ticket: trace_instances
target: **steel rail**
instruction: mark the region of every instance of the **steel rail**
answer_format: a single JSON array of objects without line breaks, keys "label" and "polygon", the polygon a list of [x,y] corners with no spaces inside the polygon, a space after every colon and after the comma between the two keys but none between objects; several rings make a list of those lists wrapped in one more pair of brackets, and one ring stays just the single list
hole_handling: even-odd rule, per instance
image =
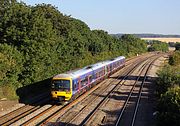
[{"label": "steel rail", "polygon": [[[74,121],[83,111],[83,110],[87,109],[85,108],[89,106],[88,105],[92,103],[98,98],[100,94],[99,95],[98,95],[91,101],[85,106],[81,109],[79,113],[74,117],[73,116],[73,120],[72,118],[69,122],[65,122],[67,123],[66,126],[70,125],[70,123]],[[119,79],[123,76],[125,76],[124,78],[120,80],[121,81],[117,83],[120,83],[122,86],[124,83],[125,82],[121,83],[121,82],[127,78],[127,75],[131,73],[132,71],[131,70],[130,72],[124,71],[128,73],[122,73],[125,75],[118,75],[117,79],[115,80],[113,80],[110,82],[107,83],[111,83],[118,80]],[[103,94],[108,88],[109,87],[105,87],[103,90],[103,92],[101,94]],[[139,65],[139,63],[135,64],[138,65]],[[135,68],[134,66],[133,68]],[[109,84],[109,86],[110,86],[110,85]]]},{"label": "steel rail", "polygon": [[[24,106],[19,108],[7,114],[2,117],[1,117],[0,121],[0,125],[9,125],[20,119],[33,112],[40,108],[42,106],[34,106],[26,105]],[[42,103],[42,101],[36,103],[39,104],[37,103],[42,104],[47,103],[47,99],[45,102],[45,99]]]},{"label": "steel rail", "polygon": [[[156,55],[153,60],[147,63],[148,66],[144,76],[143,80],[141,84],[141,86],[138,93],[138,98],[139,100],[136,101],[136,106],[137,104],[137,102],[140,101],[140,98],[139,97],[142,90],[142,85],[144,84],[147,73],[148,72],[150,67],[155,60],[159,58],[159,56],[157,57]],[[118,126],[120,122],[120,121],[122,118],[125,110],[128,102],[133,92],[133,90],[130,90],[132,91],[129,95],[124,105],[123,106],[122,110],[121,111],[115,124],[115,126]],[[135,120],[134,121],[135,117],[134,113],[133,112],[133,116],[134,116],[132,120],[131,125]],[[134,84],[133,88],[134,90],[135,85]],[[144,66],[144,70],[146,67],[147,66]],[[135,110],[136,113],[138,111],[136,110]],[[137,77],[140,78],[140,77],[141,76]],[[137,109],[137,107],[135,108]],[[142,71],[143,73],[143,70]]]},{"label": "steel rail", "polygon": [[[93,111],[91,111],[89,115],[81,122],[80,126],[86,125],[91,119],[100,107],[106,102],[107,102],[108,98],[109,98],[110,94],[112,94],[115,89],[119,86],[119,84],[121,84],[121,82],[120,82],[105,96],[107,97],[103,97],[105,98],[95,107]],[[131,69],[129,72],[130,74],[134,69],[140,65],[142,65],[138,63],[141,62],[143,61],[139,61],[137,64],[136,66],[135,64],[135,66],[132,71]],[[125,78],[122,78],[125,80],[126,77],[129,77],[127,76],[129,75],[125,76]],[[149,58],[147,58],[143,60],[144,61],[145,61]],[[121,86],[123,85],[120,85]]]},{"label": "steel rail", "polygon": [[145,75],[144,79],[143,80],[141,87],[140,87],[138,99],[136,103],[135,110],[133,116],[132,123],[131,121],[131,126],[134,126],[137,114],[140,102],[142,93],[142,90],[147,77],[147,74],[149,70],[152,65],[159,57],[158,57],[152,61],[148,67],[146,72]]},{"label": "steel rail", "polygon": [[[46,124],[52,119],[56,116],[60,114],[61,113],[62,113],[66,110],[71,106],[73,106],[78,103],[78,99],[80,102],[83,98],[84,100],[83,95],[87,95],[88,93],[88,95],[92,93],[94,91],[100,87],[100,85],[101,85],[103,84],[99,84],[97,85],[92,88],[91,87],[91,91],[89,91],[84,94],[77,99],[75,100],[70,103],[69,103],[58,110],[49,116],[39,123],[38,124],[38,125],[42,125],[41,126]],[[39,117],[44,114],[43,112],[39,114],[32,118],[28,121],[22,124],[24,125],[26,124],[30,124],[37,119],[39,118],[35,118],[37,117]],[[128,63],[132,60],[127,60],[129,61],[126,61],[126,66],[129,65],[130,65],[134,63]],[[148,55],[150,56],[145,58],[148,59],[150,57],[152,57],[152,55]],[[47,112],[45,109],[46,113],[50,111],[51,110],[47,110]],[[140,58],[140,59],[144,56],[138,58]],[[136,58],[131,59],[133,60],[134,59]]]}]

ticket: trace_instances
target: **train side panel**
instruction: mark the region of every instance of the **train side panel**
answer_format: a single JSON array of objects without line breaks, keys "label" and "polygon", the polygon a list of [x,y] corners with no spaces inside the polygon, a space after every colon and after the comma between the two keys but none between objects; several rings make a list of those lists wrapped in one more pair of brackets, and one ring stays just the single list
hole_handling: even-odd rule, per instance
[{"label": "train side panel", "polygon": [[90,73],[85,74],[73,79],[73,97],[75,97],[75,98],[79,96],[81,94],[89,89],[102,80],[106,73],[105,72],[105,66],[103,65],[101,66],[99,66],[95,68],[91,68],[93,69],[92,72],[88,72]]},{"label": "train side panel", "polygon": [[85,74],[75,78],[73,78],[72,84],[73,90],[72,91],[73,97],[78,97],[78,95],[82,94],[84,92],[89,89],[91,82],[92,84],[93,78],[92,79],[93,75],[93,72],[89,72]]}]

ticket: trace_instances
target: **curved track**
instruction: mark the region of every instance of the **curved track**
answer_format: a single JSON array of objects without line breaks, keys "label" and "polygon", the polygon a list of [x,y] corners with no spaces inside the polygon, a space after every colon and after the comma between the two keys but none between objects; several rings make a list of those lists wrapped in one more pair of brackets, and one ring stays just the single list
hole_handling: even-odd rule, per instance
[{"label": "curved track", "polygon": [[[101,102],[97,102],[96,99],[101,95],[97,95],[96,93],[96,96],[98,97],[92,98],[94,100],[91,100],[84,105],[84,103],[82,106],[82,98],[80,101],[76,101],[76,103],[74,104],[69,104],[68,107],[66,105],[65,109],[61,110],[58,112],[54,114],[49,118],[48,118],[42,123],[41,124],[43,125],[54,124],[58,123],[56,124],[67,125],[72,124],[73,120],[78,117],[79,113],[85,113],[85,112],[83,111],[88,109],[85,107],[89,107],[92,104],[95,108],[95,106],[101,106],[99,105],[94,105],[93,102],[95,103],[99,103],[100,104],[104,102],[104,101],[108,101],[106,99],[107,98],[111,95],[112,95],[112,93],[117,86],[118,85],[117,83],[119,83],[119,85],[123,85],[121,84],[125,82],[122,82],[122,80],[115,83],[114,81],[113,83],[115,84],[111,84],[111,87],[108,89],[107,85],[105,90],[105,87],[104,90],[99,93],[104,94],[102,93],[106,92],[106,96],[105,95],[102,97],[107,97],[104,99],[106,100],[98,100]],[[147,58],[143,59],[138,61],[140,62],[134,63],[130,65],[128,69],[131,69],[130,66],[132,67],[134,64],[134,68],[138,66],[139,66],[140,63],[148,59],[149,58]],[[72,110],[71,112],[72,107],[73,105],[73,108],[79,108],[80,110],[80,112],[78,113],[76,112],[73,114]],[[67,117],[66,115],[68,112],[69,110],[71,114],[69,114],[68,118],[64,120],[67,120],[63,122],[62,119],[65,117]],[[83,123],[87,124],[84,122],[86,122],[85,120],[87,119],[89,115],[92,115],[90,114],[86,114],[87,115],[86,117],[81,124],[84,125]],[[93,112],[92,111],[96,111],[96,107],[94,110],[92,110],[91,113],[95,113]],[[120,80],[120,77],[117,78],[116,80]],[[59,116],[57,119],[56,116]],[[56,123],[51,123],[51,122],[55,122]],[[79,107],[75,107],[77,106],[79,105]],[[110,84],[110,83],[111,82],[107,83]],[[109,90],[108,91],[108,92],[105,91]],[[93,97],[93,96],[94,95],[90,96]],[[98,110],[99,107],[97,107]],[[103,86],[102,84],[101,86]],[[80,120],[79,118],[78,120]],[[71,115],[73,116],[70,116]],[[70,118],[72,119],[69,119]],[[67,121],[68,120],[70,121]]]},{"label": "curved track", "polygon": [[[61,125],[97,125],[94,123],[92,123],[92,121],[103,107],[109,104],[115,95],[117,95],[117,92],[123,88],[123,85],[127,85],[126,82],[128,80],[129,76],[131,76],[134,71],[139,74],[139,79],[137,76],[137,81],[139,84],[138,80],[140,79],[140,81],[145,74],[145,73],[143,69],[147,69],[147,65],[148,63],[150,67],[150,62],[152,58],[156,57],[156,55],[152,54],[151,54],[147,56],[146,55],[133,58],[130,60],[126,61],[126,66],[114,74],[109,78],[105,80],[99,84],[95,86],[72,102],[68,103],[64,105],[49,105],[49,106],[45,108],[45,104],[41,106],[31,106],[27,105],[1,117],[0,118],[0,125],[25,125],[23,126],[30,125],[28,126],[35,125],[56,125],[54,124]],[[101,120],[101,124],[109,125],[108,120],[106,116],[104,116],[104,117],[99,120]],[[121,119],[125,114],[121,114],[123,115],[119,120],[117,115],[122,115],[120,114],[115,114],[117,123],[116,123],[118,126]],[[135,121],[138,110],[139,103],[137,103],[136,111],[134,115],[134,123]],[[113,124],[115,124],[115,121],[113,121]],[[27,118],[23,120],[22,118]],[[127,87],[131,87],[130,85]],[[138,88],[143,89],[143,85],[142,88]],[[48,102],[44,101],[44,103]],[[140,103],[140,100],[136,100],[139,101]],[[141,97],[141,95],[138,96]],[[39,111],[38,113],[36,112]],[[35,113],[37,114],[32,114]],[[28,116],[31,115],[33,116]]]}]

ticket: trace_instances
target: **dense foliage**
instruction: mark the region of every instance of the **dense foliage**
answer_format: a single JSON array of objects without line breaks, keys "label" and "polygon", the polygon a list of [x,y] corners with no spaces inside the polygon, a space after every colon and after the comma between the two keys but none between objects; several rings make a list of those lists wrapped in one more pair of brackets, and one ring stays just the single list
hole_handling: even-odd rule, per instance
[{"label": "dense foliage", "polygon": [[168,44],[167,43],[156,40],[154,40],[148,43],[151,45],[148,49],[148,51],[160,51],[167,52],[168,50]]},{"label": "dense foliage", "polygon": [[175,45],[176,50],[180,50],[180,43],[178,41]]},{"label": "dense foliage", "polygon": [[157,91],[159,98],[159,100],[157,108],[159,112],[158,117],[158,124],[159,126],[170,125],[175,126],[179,126],[180,122],[179,117],[180,119],[180,60],[180,52],[178,51],[177,51],[170,57],[169,62],[171,64],[166,66],[158,73],[159,77],[157,80]]},{"label": "dense foliage", "polygon": [[180,87],[175,87],[177,88],[170,88],[166,93],[162,94],[162,95],[159,101],[158,106],[159,115],[158,116],[158,125],[161,126],[179,126],[180,122],[180,93]]},{"label": "dense foliage", "polygon": [[[131,35],[124,35],[119,39],[111,36],[106,32],[102,30],[92,30],[83,22],[77,19],[64,15],[60,12],[54,7],[50,5],[42,4],[34,6],[28,6],[24,3],[20,3],[15,0],[4,0],[0,2],[0,97],[7,96],[9,95],[7,93],[12,93],[11,97],[15,97],[15,93],[13,93],[17,88],[32,84],[39,81],[49,78],[56,74],[61,73],[73,69],[82,67],[86,65],[114,57],[122,55],[129,56],[134,55],[140,53],[146,52],[146,43],[142,40]],[[7,88],[11,88],[8,91]]]},{"label": "dense foliage", "polygon": [[176,66],[180,65],[180,51],[176,51],[172,56],[170,56],[169,60],[169,64],[172,65]]}]

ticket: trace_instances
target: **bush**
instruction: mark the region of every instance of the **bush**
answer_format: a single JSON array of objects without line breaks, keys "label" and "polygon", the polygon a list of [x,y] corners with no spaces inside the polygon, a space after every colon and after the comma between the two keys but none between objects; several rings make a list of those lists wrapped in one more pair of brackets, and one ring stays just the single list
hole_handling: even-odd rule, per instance
[{"label": "bush", "polygon": [[16,89],[13,85],[9,84],[8,85],[4,85],[0,87],[0,98],[6,98],[12,100],[19,98],[18,97],[16,94]]},{"label": "bush", "polygon": [[172,65],[180,65],[180,51],[176,51],[173,55],[170,56],[169,60],[169,64]]},{"label": "bush", "polygon": [[168,50],[168,44],[157,40],[153,40],[151,45],[148,49],[149,52],[154,51],[158,51],[167,52]]},{"label": "bush", "polygon": [[157,109],[159,112],[157,119],[158,126],[166,126],[164,125],[170,126],[168,125],[175,126],[179,126],[180,122],[180,68],[179,61],[180,53],[178,52],[176,52],[170,57],[169,62],[172,65],[166,65],[162,70],[158,72],[157,86],[157,90],[159,97],[157,108]]},{"label": "bush", "polygon": [[180,50],[180,42],[177,42],[175,45],[176,50]]},{"label": "bush", "polygon": [[180,87],[176,87],[168,89],[168,91],[164,94],[163,94],[159,100],[158,107],[159,114],[158,117],[158,126],[179,126],[180,122]]},{"label": "bush", "polygon": [[156,80],[157,87],[157,91],[159,95],[163,94],[169,89],[167,88],[173,87],[177,85],[179,85],[180,79],[180,74],[177,73],[180,73],[180,69],[179,69],[180,67],[172,67],[168,65],[166,65],[162,70],[157,73],[158,75],[157,82]]}]

